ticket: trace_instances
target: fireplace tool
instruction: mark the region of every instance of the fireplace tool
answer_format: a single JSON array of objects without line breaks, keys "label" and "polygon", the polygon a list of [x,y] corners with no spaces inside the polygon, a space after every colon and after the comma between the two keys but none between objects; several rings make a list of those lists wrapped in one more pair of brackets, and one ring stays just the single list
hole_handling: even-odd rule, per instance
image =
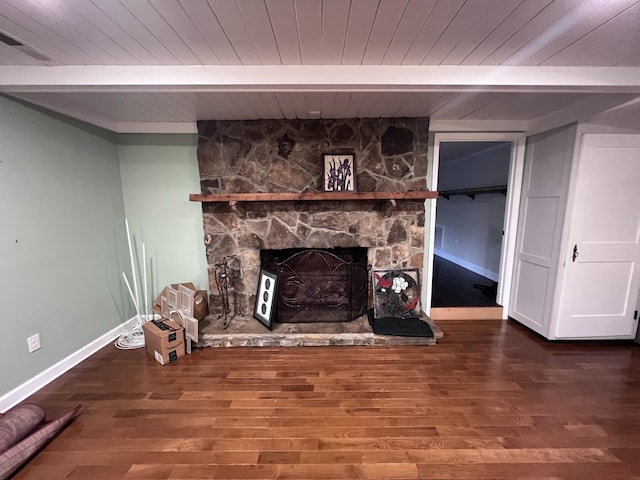
[{"label": "fireplace tool", "polygon": [[[238,304],[236,282],[240,279],[241,273],[240,260],[234,256],[225,256],[221,262],[214,265],[215,276],[221,303],[221,310],[218,315],[218,318],[223,318],[223,326],[225,330],[233,318],[240,313],[238,310]],[[233,295],[233,312],[231,312],[230,305],[230,291]]]}]

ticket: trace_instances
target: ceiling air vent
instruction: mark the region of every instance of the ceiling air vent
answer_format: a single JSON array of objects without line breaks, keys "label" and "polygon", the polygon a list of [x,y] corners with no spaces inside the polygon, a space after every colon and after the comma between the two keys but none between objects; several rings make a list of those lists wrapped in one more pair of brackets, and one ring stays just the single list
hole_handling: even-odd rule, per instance
[{"label": "ceiling air vent", "polygon": [[9,46],[16,47],[21,46],[25,46],[21,42],[0,32],[0,42],[4,43]]},{"label": "ceiling air vent", "polygon": [[18,40],[5,34],[0,31],[0,42],[1,42],[11,47],[13,47],[17,50],[39,61],[47,62],[52,60],[34,48],[24,44]]}]

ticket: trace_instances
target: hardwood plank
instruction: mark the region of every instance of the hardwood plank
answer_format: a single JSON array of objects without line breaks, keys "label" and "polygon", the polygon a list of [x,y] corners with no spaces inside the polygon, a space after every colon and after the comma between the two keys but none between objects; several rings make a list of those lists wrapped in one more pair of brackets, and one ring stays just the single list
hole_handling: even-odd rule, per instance
[{"label": "hardwood plank", "polygon": [[640,479],[640,346],[630,342],[553,343],[544,340],[512,321],[450,320],[443,323],[444,337],[433,347],[202,348],[170,365],[160,366],[142,350],[120,351],[109,345],[25,401],[40,403],[52,418],[81,402],[82,414],[15,475],[15,479],[248,479],[345,479],[389,479],[393,478],[570,480],[587,478]]}]

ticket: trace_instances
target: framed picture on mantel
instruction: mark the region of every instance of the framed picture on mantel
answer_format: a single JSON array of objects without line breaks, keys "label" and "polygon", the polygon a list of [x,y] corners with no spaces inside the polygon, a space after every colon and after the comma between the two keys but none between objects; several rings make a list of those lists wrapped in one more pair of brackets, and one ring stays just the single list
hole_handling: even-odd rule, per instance
[{"label": "framed picture on mantel", "polygon": [[325,153],[323,156],[323,187],[325,192],[335,192],[339,191],[348,192],[356,192],[355,177],[355,159],[353,153]]}]

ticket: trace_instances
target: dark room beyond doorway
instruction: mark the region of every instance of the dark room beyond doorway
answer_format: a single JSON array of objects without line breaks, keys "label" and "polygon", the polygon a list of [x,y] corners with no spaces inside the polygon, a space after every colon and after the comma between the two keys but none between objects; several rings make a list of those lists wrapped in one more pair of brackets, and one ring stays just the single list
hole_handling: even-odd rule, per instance
[{"label": "dark room beyond doorway", "polygon": [[438,177],[438,190],[440,194],[436,206],[436,217],[432,298],[432,307],[495,307],[501,257],[505,211],[512,143],[501,141],[452,141],[440,143]]}]

